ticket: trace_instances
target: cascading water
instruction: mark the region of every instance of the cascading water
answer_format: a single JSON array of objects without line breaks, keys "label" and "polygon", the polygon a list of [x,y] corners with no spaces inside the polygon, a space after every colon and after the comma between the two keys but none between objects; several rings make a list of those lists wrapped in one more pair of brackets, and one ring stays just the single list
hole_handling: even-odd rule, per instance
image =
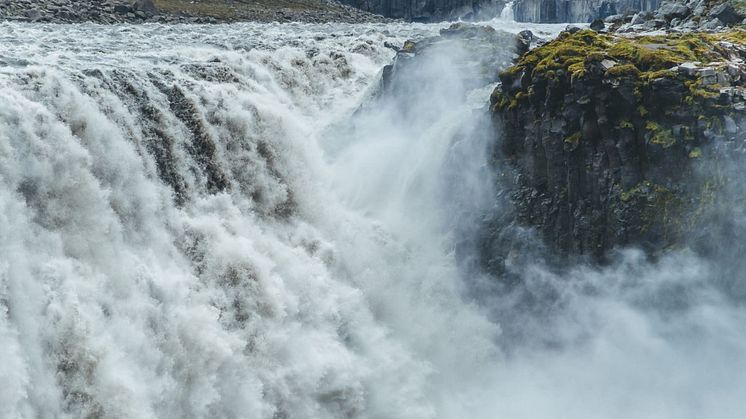
[{"label": "cascading water", "polygon": [[507,21],[514,21],[514,10],[513,12],[514,1],[508,1],[504,6],[500,14],[500,19]]},{"label": "cascading water", "polygon": [[499,210],[490,163],[492,131],[483,110],[492,86],[471,84],[463,72],[473,50],[454,41],[434,50],[413,75],[402,74],[401,88],[375,99],[380,72],[394,54],[382,44],[431,37],[441,25],[391,25],[71,26],[1,24],[0,33],[0,307],[0,417],[218,418],[662,418],[738,418],[746,383],[739,373],[746,365],[745,310],[713,286],[718,267],[682,251],[653,264],[631,249],[605,271],[581,266],[559,275],[543,266],[539,258],[525,257],[510,267],[524,284],[509,293],[472,263],[485,218]]}]

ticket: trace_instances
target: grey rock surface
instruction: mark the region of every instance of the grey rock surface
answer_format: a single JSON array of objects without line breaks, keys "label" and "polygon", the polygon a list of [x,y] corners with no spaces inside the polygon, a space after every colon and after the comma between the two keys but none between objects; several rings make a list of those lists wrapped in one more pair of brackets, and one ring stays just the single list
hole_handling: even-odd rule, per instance
[{"label": "grey rock surface", "polygon": [[516,0],[514,7],[515,19],[522,22],[555,23],[567,22],[586,23],[598,18],[602,19],[613,15],[644,11],[653,11],[657,9],[661,2],[660,0]]},{"label": "grey rock surface", "polygon": [[746,17],[746,4],[738,0],[663,0],[659,8],[653,13],[638,13],[628,20],[617,20],[611,23],[610,30],[620,32],[634,32],[657,29],[663,29],[682,32],[693,31],[714,31],[728,27],[741,25]]},{"label": "grey rock surface", "polygon": [[480,19],[488,19],[499,15],[505,4],[506,0],[341,0],[341,3],[355,7],[373,13],[392,18],[399,18],[416,21],[426,22],[463,19],[467,20]]}]

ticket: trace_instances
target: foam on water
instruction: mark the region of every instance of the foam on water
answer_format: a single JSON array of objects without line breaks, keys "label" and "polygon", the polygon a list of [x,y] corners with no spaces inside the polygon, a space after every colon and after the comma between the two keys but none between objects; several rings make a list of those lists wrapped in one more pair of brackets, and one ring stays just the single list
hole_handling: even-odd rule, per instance
[{"label": "foam on water", "polygon": [[[712,284],[718,268],[685,251],[653,264],[632,250],[614,265],[602,270],[582,266],[558,275],[537,260],[513,268],[545,310],[526,310],[517,294],[500,292],[499,280],[476,270],[469,260],[484,218],[496,209],[489,155],[495,138],[481,108],[490,95],[491,85],[468,91],[457,75],[464,51],[440,51],[419,77],[418,95],[389,97],[357,113],[395,53],[382,45],[433,36],[443,25],[293,25],[169,26],[23,25],[0,23],[0,270],[0,417],[446,418],[737,417],[746,382],[739,373],[746,365],[745,311]],[[518,24],[493,20],[494,25],[518,32]],[[487,294],[474,297],[476,284]]]}]

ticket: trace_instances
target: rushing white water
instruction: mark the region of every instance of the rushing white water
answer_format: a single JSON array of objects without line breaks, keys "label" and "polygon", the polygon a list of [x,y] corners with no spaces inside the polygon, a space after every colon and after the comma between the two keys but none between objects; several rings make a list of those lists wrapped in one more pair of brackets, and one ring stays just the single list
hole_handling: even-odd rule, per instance
[{"label": "rushing white water", "polygon": [[[495,210],[489,156],[493,132],[481,114],[492,86],[467,87],[462,72],[469,50],[449,47],[430,57],[407,90],[373,102],[355,113],[377,86],[381,70],[394,54],[382,44],[434,36],[442,25],[392,25],[73,26],[1,24],[0,37],[0,360],[0,417],[215,418],[738,418],[746,385],[746,311],[713,285],[721,270],[684,251],[653,265],[631,250],[603,272],[582,266],[561,275],[552,273],[536,259],[513,267],[541,309],[526,307],[521,296],[499,290],[500,279],[479,272],[469,260],[485,216]],[[512,32],[521,27],[502,22]]]},{"label": "rushing white water", "polygon": [[514,21],[514,13],[513,9],[514,3],[513,1],[510,1],[505,4],[500,14],[500,19],[511,22]]}]

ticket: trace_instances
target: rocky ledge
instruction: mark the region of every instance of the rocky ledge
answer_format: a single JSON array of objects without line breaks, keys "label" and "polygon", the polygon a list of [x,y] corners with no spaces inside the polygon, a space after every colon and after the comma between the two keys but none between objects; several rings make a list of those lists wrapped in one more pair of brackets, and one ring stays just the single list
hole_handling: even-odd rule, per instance
[{"label": "rocky ledge", "polygon": [[609,31],[622,33],[659,30],[684,31],[713,31],[736,25],[746,24],[746,1],[742,0],[664,0],[657,10],[612,15],[605,18]]},{"label": "rocky ledge", "polygon": [[742,147],[746,134],[738,123],[746,114],[746,31],[738,30],[719,33],[685,33],[654,36],[621,36],[574,29],[563,33],[556,39],[525,54],[513,66],[500,74],[501,84],[491,96],[491,110],[504,139],[497,159],[501,167],[510,167],[516,176],[511,196],[519,223],[536,228],[547,244],[563,255],[587,255],[602,261],[615,246],[638,245],[653,255],[675,245],[695,231],[723,180],[714,175],[703,176],[697,165],[712,160],[709,155],[728,147]]},{"label": "rocky ledge", "polygon": [[143,23],[148,22],[171,23],[215,23],[245,21],[266,22],[308,22],[313,23],[336,22],[345,22],[358,23],[384,21],[383,17],[362,11],[331,0],[256,0],[249,2],[239,2],[223,0],[20,0],[0,0],[0,20],[29,22],[64,23],[92,22],[105,24],[118,23]]}]

